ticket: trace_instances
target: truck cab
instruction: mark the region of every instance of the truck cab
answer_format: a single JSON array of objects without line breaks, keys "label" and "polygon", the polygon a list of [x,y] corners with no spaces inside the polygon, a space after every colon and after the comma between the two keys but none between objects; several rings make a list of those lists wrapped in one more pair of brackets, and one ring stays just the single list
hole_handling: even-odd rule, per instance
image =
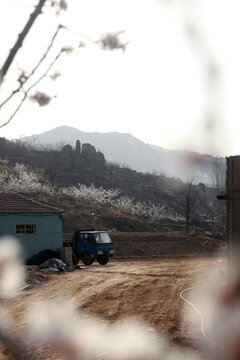
[{"label": "truck cab", "polygon": [[76,264],[80,258],[85,265],[91,265],[95,259],[102,265],[106,265],[109,261],[109,257],[113,256],[114,252],[114,246],[111,238],[108,232],[104,231],[80,230],[75,230],[72,241],[73,259]]}]

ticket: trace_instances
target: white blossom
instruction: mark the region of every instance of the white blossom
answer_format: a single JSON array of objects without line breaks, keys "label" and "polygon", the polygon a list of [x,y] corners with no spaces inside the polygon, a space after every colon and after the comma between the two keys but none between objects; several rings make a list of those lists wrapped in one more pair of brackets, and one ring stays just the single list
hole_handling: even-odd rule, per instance
[{"label": "white blossom", "polygon": [[103,321],[95,318],[91,318],[75,309],[72,301],[66,300],[59,296],[61,300],[49,301],[38,303],[27,312],[27,321],[29,332],[35,341],[41,341],[58,344],[61,349],[62,354],[69,359],[74,355],[75,359],[97,358],[109,360],[140,359],[158,359],[160,355],[165,354],[166,348],[165,341],[154,332],[149,333],[147,325],[138,321],[130,320],[120,321],[110,325]]},{"label": "white blossom", "polygon": [[49,184],[41,182],[37,175],[33,170],[29,170],[24,164],[16,163],[11,173],[7,171],[0,172],[0,187],[1,191],[8,192],[26,192],[24,193],[33,192],[38,192],[53,193],[54,190]]},{"label": "white blossom", "polygon": [[61,193],[77,198],[81,198],[87,200],[95,201],[102,204],[111,203],[112,199],[118,196],[121,192],[118,188],[114,189],[109,189],[107,190],[102,187],[96,188],[94,184],[91,184],[89,187],[83,184],[78,183],[78,187],[70,187],[61,189]]},{"label": "white blossom", "polygon": [[0,158],[0,164],[6,165],[10,162],[6,159],[4,159]]},{"label": "white blossom", "polygon": [[119,32],[106,33],[101,35],[100,40],[99,38],[98,43],[103,49],[108,50],[122,49],[122,51],[125,51],[127,43],[123,43],[119,38],[119,35],[123,33],[125,31],[117,31]]},{"label": "white blossom", "polygon": [[148,203],[139,201],[135,201],[135,199],[127,196],[120,196],[121,190],[117,188],[115,189],[109,189],[107,190],[102,187],[96,188],[94,184],[87,186],[83,184],[78,184],[78,187],[74,187],[62,188],[59,192],[72,197],[77,198],[81,198],[85,200],[94,201],[100,204],[108,204],[114,207],[125,210],[130,213],[134,215],[147,218],[153,221],[162,220],[167,220],[175,222],[179,222],[184,221],[184,218],[179,214],[162,204],[155,204],[150,201]]},{"label": "white blossom", "polygon": [[[93,184],[89,186],[79,183],[77,187],[73,186],[61,188],[58,190],[58,194],[63,194],[73,198],[95,202],[99,204],[107,204],[113,207],[124,210],[134,215],[152,220],[153,221],[167,221],[180,222],[184,221],[183,216],[172,209],[170,207],[160,203],[156,204],[151,201],[146,202],[142,201],[137,201],[133,198],[125,195],[121,195],[121,190],[117,188],[104,189],[102,186],[98,188]],[[28,193],[41,192],[51,194],[55,194],[56,190],[46,182],[42,181],[32,169],[27,168],[24,164],[16,163],[12,172],[6,171],[0,172],[0,190],[6,192],[21,192]]]},{"label": "white blossom", "polygon": [[29,99],[33,102],[37,102],[39,106],[45,106],[49,104],[52,99],[48,94],[38,91],[36,91],[34,95],[30,96]]}]

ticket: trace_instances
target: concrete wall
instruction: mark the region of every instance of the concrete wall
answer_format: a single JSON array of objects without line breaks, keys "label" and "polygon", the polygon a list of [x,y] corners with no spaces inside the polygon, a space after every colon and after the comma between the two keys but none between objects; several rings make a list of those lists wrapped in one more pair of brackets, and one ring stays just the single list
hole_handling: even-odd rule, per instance
[{"label": "concrete wall", "polygon": [[58,248],[62,247],[62,221],[59,214],[49,213],[22,213],[15,214],[0,213],[0,236],[9,235],[16,236],[16,224],[36,224],[36,235],[18,235],[17,237],[22,245],[23,246],[23,250],[24,260],[39,252],[45,249],[57,250]]}]

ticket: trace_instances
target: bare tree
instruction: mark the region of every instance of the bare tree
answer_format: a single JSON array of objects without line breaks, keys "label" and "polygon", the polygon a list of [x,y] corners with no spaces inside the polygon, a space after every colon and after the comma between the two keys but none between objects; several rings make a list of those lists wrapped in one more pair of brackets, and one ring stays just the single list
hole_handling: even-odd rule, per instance
[{"label": "bare tree", "polygon": [[27,140],[25,144],[28,146],[29,142],[32,148],[33,149],[39,151],[45,151],[47,152],[52,151],[56,151],[60,152],[66,144],[67,143],[63,140],[61,140],[55,143],[37,143],[34,138],[34,140]]},{"label": "bare tree", "polygon": [[218,193],[224,193],[226,190],[226,159],[217,159],[217,161],[215,161],[212,170],[212,182],[213,186],[217,189]]},{"label": "bare tree", "polygon": [[198,201],[198,199],[196,191],[194,188],[194,180],[192,179],[187,182],[183,198],[183,204],[185,215],[186,232],[189,232],[190,219],[196,208]]}]

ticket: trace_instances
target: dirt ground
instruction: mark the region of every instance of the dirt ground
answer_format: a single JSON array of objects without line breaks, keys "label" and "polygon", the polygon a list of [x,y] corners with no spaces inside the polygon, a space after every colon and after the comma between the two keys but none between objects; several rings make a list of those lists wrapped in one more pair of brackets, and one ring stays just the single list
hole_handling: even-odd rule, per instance
[{"label": "dirt ground", "polygon": [[[182,290],[193,285],[196,276],[204,281],[213,265],[216,273],[220,270],[225,270],[227,266],[226,248],[221,255],[223,260],[220,264],[216,255],[197,257],[173,258],[150,260],[111,260],[107,266],[101,266],[96,263],[88,267],[80,264],[80,268],[72,272],[59,275],[48,275],[48,281],[44,281],[39,288],[21,292],[17,298],[8,303],[9,309],[20,330],[23,322],[23,315],[26,307],[48,299],[54,299],[64,294],[73,298],[81,310],[89,314],[95,315],[110,322],[128,317],[136,317],[145,321],[149,328],[153,328],[165,336],[176,346],[180,346],[196,352],[195,340],[202,337],[200,330],[200,322],[197,315],[196,320],[189,328],[181,319],[184,311],[194,312],[191,307],[186,308],[179,295]],[[56,359],[55,354],[41,349],[46,359]],[[0,359],[7,359],[5,355],[0,355]],[[204,359],[208,359],[207,355],[202,354]]]}]

